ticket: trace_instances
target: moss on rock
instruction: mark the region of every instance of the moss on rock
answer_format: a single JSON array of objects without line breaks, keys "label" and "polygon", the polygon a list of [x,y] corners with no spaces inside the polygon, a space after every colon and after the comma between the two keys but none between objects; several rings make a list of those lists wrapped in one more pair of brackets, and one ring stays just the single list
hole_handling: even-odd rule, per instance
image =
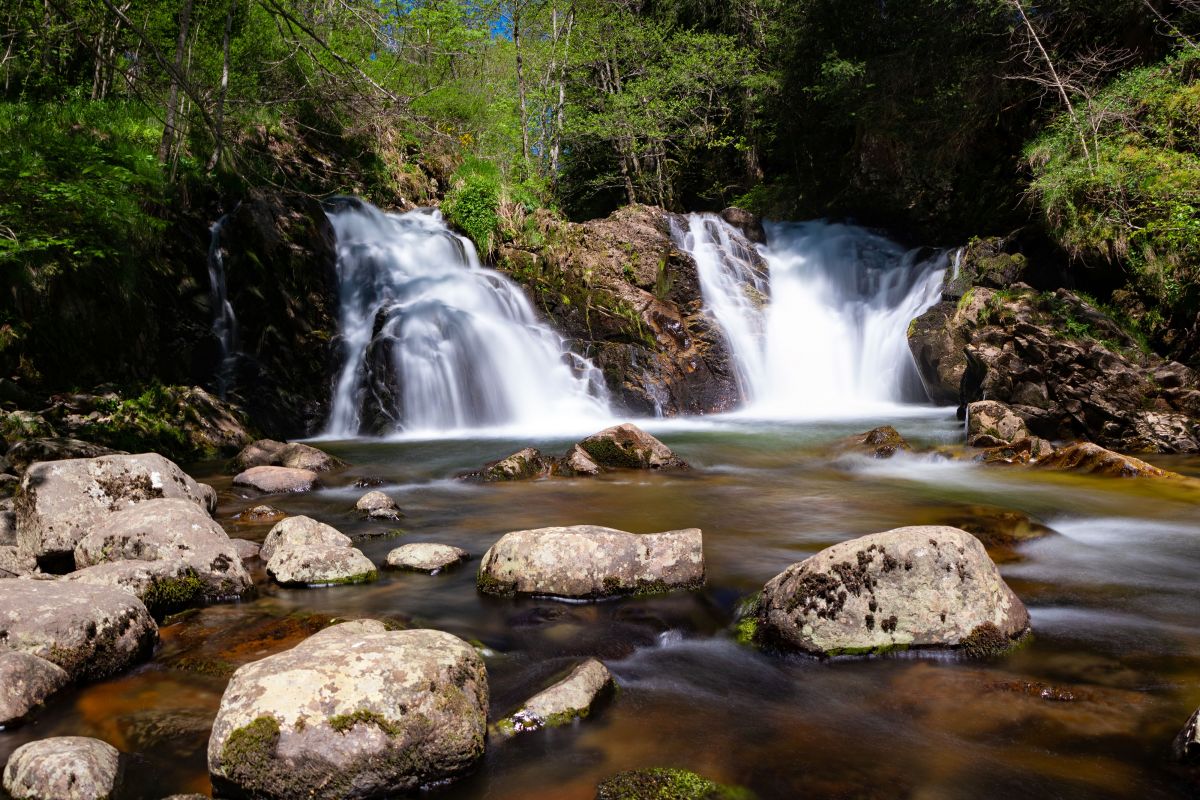
[{"label": "moss on rock", "polygon": [[597,788],[596,800],[752,800],[756,796],[747,789],[720,784],[688,770],[665,768],[654,768],[623,772],[606,779]]}]

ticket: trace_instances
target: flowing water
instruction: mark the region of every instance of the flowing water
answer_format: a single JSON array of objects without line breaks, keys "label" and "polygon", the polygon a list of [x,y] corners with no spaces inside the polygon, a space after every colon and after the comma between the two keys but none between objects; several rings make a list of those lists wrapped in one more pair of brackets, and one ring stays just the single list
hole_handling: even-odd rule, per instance
[{"label": "flowing water", "polygon": [[[209,730],[231,669],[293,645],[332,619],[371,617],[451,632],[484,648],[495,718],[507,714],[586,655],[604,659],[621,690],[585,721],[493,742],[475,772],[431,796],[470,800],[587,800],[603,777],[635,767],[677,766],[753,789],[762,798],[1162,798],[1194,796],[1196,785],[1170,761],[1170,742],[1200,700],[1200,496],[1172,482],[1094,478],[904,454],[883,462],[838,454],[833,442],[883,423],[892,423],[920,450],[961,447],[962,431],[951,410],[909,404],[855,416],[838,407],[835,421],[814,419],[818,396],[852,403],[860,392],[893,404],[907,396],[905,370],[885,357],[899,317],[924,303],[939,261],[927,262],[856,230],[829,226],[773,228],[770,261],[772,309],[757,332],[763,369],[791,345],[788,363],[806,364],[811,406],[803,383],[766,379],[752,401],[794,411],[803,421],[741,415],[641,422],[694,466],[673,474],[614,473],[595,478],[476,485],[455,476],[527,445],[562,453],[571,439],[551,433],[514,437],[496,429],[428,438],[327,440],[321,445],[352,465],[311,494],[264,498],[290,514],[308,514],[346,531],[377,565],[399,543],[433,540],[467,548],[475,562],[435,576],[384,571],[374,585],[288,590],[272,585],[256,564],[257,599],[207,607],[164,625],[154,659],[125,675],[57,696],[32,724],[0,733],[0,761],[26,740],[65,734],[99,736],[128,754],[124,797],[154,799],[175,792],[210,790],[204,759]],[[841,540],[908,524],[967,523],[1013,511],[1035,516],[1055,530],[1046,538],[990,551],[1004,576],[1031,611],[1034,634],[1024,646],[1002,657],[977,663],[927,656],[824,661],[765,653],[737,644],[732,631],[740,604],[785,567]],[[583,523],[647,532],[694,526],[703,528],[708,585],[697,591],[585,604],[490,598],[475,591],[473,566],[506,530]],[[408,337],[469,327],[446,307],[494,309],[509,294],[432,215],[388,215],[333,214],[343,249],[343,280],[362,295],[346,307],[350,347],[366,350],[367,330],[382,303],[409,303],[423,309]],[[590,431],[603,427],[605,411],[562,359],[560,347],[531,322],[521,346],[539,351],[541,370],[559,370],[571,413],[594,413]],[[261,540],[270,526],[240,523],[237,513],[264,500],[232,487],[224,463],[192,464],[190,472],[220,489],[218,517],[231,535]],[[408,514],[399,526],[361,520],[352,511],[363,478],[378,479]],[[788,342],[788,328],[850,354],[822,372],[820,356]],[[892,267],[840,280],[836,265],[865,250]],[[354,431],[353,376],[343,375],[337,430]],[[1156,458],[1161,465],[1200,478],[1200,458]],[[806,310],[838,329],[822,332],[800,314]],[[449,418],[450,428],[473,420],[461,409]],[[495,350],[492,358],[522,359],[524,351]],[[859,359],[877,358],[872,374]]]},{"label": "flowing water", "polygon": [[210,282],[210,304],[212,308],[212,331],[219,348],[219,359],[216,375],[216,387],[218,396],[224,399],[232,385],[237,349],[237,322],[233,308],[228,298],[223,252],[220,243],[221,233],[228,217],[224,216],[212,225],[208,261],[208,270]]}]

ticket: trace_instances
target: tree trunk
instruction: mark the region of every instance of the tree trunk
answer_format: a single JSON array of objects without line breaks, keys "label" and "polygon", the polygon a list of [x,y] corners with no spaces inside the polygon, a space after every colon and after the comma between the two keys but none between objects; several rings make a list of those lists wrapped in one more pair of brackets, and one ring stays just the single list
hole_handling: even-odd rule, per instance
[{"label": "tree trunk", "polygon": [[222,152],[224,131],[223,118],[223,112],[229,81],[230,51],[230,41],[233,22],[236,11],[236,0],[230,0],[223,37],[223,61],[221,81],[214,118],[216,127],[214,151],[207,166],[209,171],[216,168],[220,160]]},{"label": "tree trunk", "polygon": [[530,155],[526,93],[523,71],[523,62],[521,46],[520,23],[522,3],[514,3],[513,14],[513,38],[516,56],[516,73],[518,89],[522,150],[522,159],[524,166],[528,171]]},{"label": "tree trunk", "polygon": [[176,137],[179,97],[179,83],[178,76],[182,74],[182,70],[189,31],[193,0],[183,0],[179,20],[179,30],[174,61],[175,70],[170,84],[164,128],[159,150],[159,161],[165,164],[170,158]]}]

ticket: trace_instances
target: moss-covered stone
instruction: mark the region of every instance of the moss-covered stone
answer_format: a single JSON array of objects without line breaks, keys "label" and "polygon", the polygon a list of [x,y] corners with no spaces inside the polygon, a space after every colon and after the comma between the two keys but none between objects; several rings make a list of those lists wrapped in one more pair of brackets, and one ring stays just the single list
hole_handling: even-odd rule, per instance
[{"label": "moss-covered stone", "polygon": [[720,784],[688,770],[664,768],[654,768],[623,772],[604,780],[597,788],[596,800],[752,800],[756,796],[747,789]]},{"label": "moss-covered stone", "polygon": [[403,733],[403,727],[386,719],[383,715],[368,709],[359,709],[352,713],[333,716],[328,721],[328,725],[334,730],[340,733],[344,733],[359,724],[367,724],[374,725],[390,736],[396,736]]},{"label": "moss-covered stone", "polygon": [[175,578],[165,577],[150,584],[143,594],[142,599],[147,608],[157,614],[199,603],[204,599],[205,583],[194,572]]},{"label": "moss-covered stone", "polygon": [[964,654],[972,658],[987,658],[1000,655],[1012,649],[1015,641],[1005,635],[997,626],[989,621],[975,627],[960,643],[958,649]]},{"label": "moss-covered stone", "polygon": [[221,757],[227,777],[236,784],[252,792],[266,785],[263,779],[274,771],[275,750],[280,736],[280,722],[273,716],[260,716],[248,724],[231,732],[221,751]]}]

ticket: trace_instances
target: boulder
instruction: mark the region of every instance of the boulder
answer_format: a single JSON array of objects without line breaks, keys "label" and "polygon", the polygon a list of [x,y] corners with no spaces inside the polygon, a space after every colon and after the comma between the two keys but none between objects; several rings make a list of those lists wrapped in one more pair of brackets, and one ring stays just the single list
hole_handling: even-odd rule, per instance
[{"label": "boulder", "polygon": [[380,520],[398,520],[403,516],[403,512],[397,503],[381,491],[373,490],[363,495],[356,503],[355,510],[371,519]]},{"label": "boulder", "polygon": [[144,604],[123,590],[68,581],[0,580],[0,629],[6,632],[4,641],[9,649],[36,655],[58,665],[75,679],[96,680],[112,676],[150,655],[157,638],[157,626]]},{"label": "boulder", "polygon": [[259,556],[263,561],[270,561],[276,548],[285,541],[290,545],[313,545],[318,544],[351,547],[352,540],[331,526],[306,516],[293,516],[285,519],[275,525],[268,533],[260,549]]},{"label": "boulder", "polygon": [[359,550],[350,546],[280,544],[266,565],[268,575],[281,585],[298,586],[320,586],[369,582],[376,579],[377,571],[373,563]]},{"label": "boulder", "polygon": [[567,453],[560,464],[560,471],[564,474],[575,476],[593,476],[601,473],[602,469],[579,445],[575,445]]},{"label": "boulder", "polygon": [[182,559],[160,561],[124,560],[107,562],[84,568],[65,576],[60,580],[120,589],[139,599],[151,613],[159,617],[178,610],[205,602],[206,583]]},{"label": "boulder", "polygon": [[147,453],[138,455],[111,455],[88,459],[76,459],[32,464],[25,474],[15,501],[18,541],[23,550],[40,561],[70,559],[76,545],[92,526],[110,514],[148,500],[164,498],[185,500],[209,511],[216,497],[211,488],[197,483],[172,462],[158,454]]},{"label": "boulder", "polygon": [[861,434],[855,434],[843,440],[839,445],[839,449],[844,452],[859,453],[873,458],[882,459],[890,458],[898,452],[911,452],[911,446],[895,428],[889,425],[884,425]]},{"label": "boulder", "polygon": [[116,790],[120,769],[120,754],[114,747],[100,740],[85,737],[63,736],[34,741],[17,748],[12,754],[4,771],[4,787],[14,800],[108,800]]},{"label": "boulder", "polygon": [[968,508],[959,513],[948,515],[942,522],[947,525],[965,530],[980,540],[986,548],[1007,547],[1054,534],[1054,530],[1038,520],[1022,512],[981,506]]},{"label": "boulder", "polygon": [[597,465],[604,468],[656,469],[687,469],[688,465],[659,440],[632,424],[626,423],[605,429],[582,440],[577,445]]},{"label": "boulder", "polygon": [[291,649],[238,668],[228,684],[215,719],[208,748],[208,766],[217,792],[242,794],[265,798],[360,798],[392,796],[457,778],[483,755],[488,697],[487,676],[483,661],[474,648],[451,634],[429,630],[388,631],[382,623],[368,620],[341,624],[317,633]]},{"label": "boulder", "polygon": [[590,658],[572,669],[568,675],[526,701],[517,712],[497,724],[497,729],[503,736],[535,730],[544,727],[555,727],[567,724],[576,719],[588,716],[602,694],[613,687],[613,678],[608,669],[598,659]]},{"label": "boulder", "polygon": [[287,443],[265,439],[256,441],[245,447],[234,459],[234,467],[240,472],[259,466],[275,466],[319,472],[327,471],[344,466],[344,462],[318,449],[302,443]]},{"label": "boulder", "polygon": [[238,513],[235,517],[236,520],[252,523],[275,523],[289,516],[285,512],[272,506],[264,504],[260,504]]},{"label": "boulder", "polygon": [[757,216],[750,212],[737,207],[728,207],[720,212],[719,216],[725,221],[743,233],[748,241],[755,244],[766,244],[767,238],[762,222]]},{"label": "boulder", "polygon": [[984,656],[1006,649],[1029,630],[1029,616],[1024,606],[1000,576],[979,540],[965,531],[945,526],[915,526],[864,536],[835,545],[793,565],[767,583],[758,601],[756,638],[760,641],[817,655],[867,654],[912,649],[954,649],[970,656]]},{"label": "boulder", "polygon": [[495,482],[530,479],[544,476],[549,474],[552,465],[551,460],[544,458],[541,452],[535,448],[527,447],[502,459],[486,464],[482,471],[482,479],[487,482]]},{"label": "boulder", "polygon": [[661,768],[651,768],[622,772],[605,779],[597,786],[596,800],[657,800],[661,798],[672,800],[755,800],[755,795],[747,790],[717,783],[688,770]]},{"label": "boulder", "polygon": [[1041,459],[1037,465],[1043,468],[1064,471],[1071,471],[1103,476],[1128,478],[1135,477],[1166,478],[1181,479],[1179,474],[1161,469],[1134,457],[1120,454],[1088,442],[1077,442],[1061,448],[1051,455]]},{"label": "boulder", "polygon": [[38,566],[36,560],[17,546],[11,545],[0,545],[0,578],[13,578],[30,574],[36,571]]},{"label": "boulder", "polygon": [[499,595],[547,595],[574,598],[595,598],[626,594],[657,593],[681,588],[690,589],[704,585],[705,573],[701,530],[690,529],[648,534],[635,534],[603,527],[585,525],[516,531],[505,534],[482,558],[477,578],[478,588],[485,593]]},{"label": "boulder", "polygon": [[409,543],[396,548],[388,553],[386,562],[388,566],[393,568],[436,573],[445,568],[461,563],[469,558],[469,553],[461,548],[435,543]]},{"label": "boulder", "polygon": [[1022,439],[1030,438],[1030,434],[1023,419],[1012,411],[1010,407],[997,401],[983,400],[970,403],[967,407],[967,445],[977,447],[996,447],[1014,443]]},{"label": "boulder", "polygon": [[100,445],[76,439],[56,437],[58,438],[46,438],[26,439],[15,444],[4,454],[10,469],[17,475],[22,475],[32,463],[77,459],[85,459],[114,454],[121,452]]},{"label": "boulder", "polygon": [[311,491],[319,486],[319,477],[315,471],[275,466],[257,466],[244,471],[235,476],[233,480],[233,486],[248,487],[267,494],[297,493]]},{"label": "boulder", "polygon": [[236,551],[239,557],[243,562],[260,557],[261,545],[245,539],[236,538],[230,540]]},{"label": "boulder", "polygon": [[12,651],[0,651],[0,729],[23,720],[35,709],[43,704],[47,698],[70,683],[70,676],[59,666],[32,654]]},{"label": "boulder", "polygon": [[[74,559],[77,566],[87,567],[111,561],[132,560],[163,562],[172,566],[173,575],[162,574],[157,582],[156,597],[166,592],[181,601],[187,593],[195,599],[213,602],[241,597],[253,590],[253,581],[243,567],[236,548],[222,528],[193,502],[176,499],[148,500],[112,514],[93,526],[74,548]],[[160,581],[177,582],[177,593]]]}]

